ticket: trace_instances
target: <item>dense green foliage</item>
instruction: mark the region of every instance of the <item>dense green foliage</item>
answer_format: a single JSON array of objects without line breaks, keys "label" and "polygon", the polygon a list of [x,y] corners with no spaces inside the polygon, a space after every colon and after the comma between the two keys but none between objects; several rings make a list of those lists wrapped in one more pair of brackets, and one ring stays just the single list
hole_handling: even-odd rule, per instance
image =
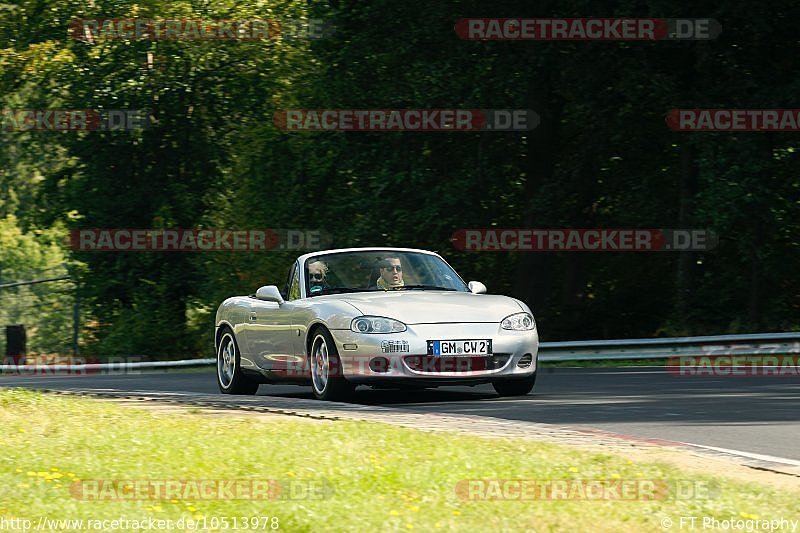
[{"label": "dense green foliage", "polygon": [[[493,292],[518,296],[534,308],[544,340],[786,330],[800,328],[800,187],[797,133],[676,133],[667,128],[663,117],[672,108],[796,108],[798,49],[794,28],[800,9],[795,3],[694,2],[688,10],[666,2],[509,2],[505,4],[414,2],[240,2],[31,0],[0,7],[0,106],[7,108],[124,108],[152,110],[154,121],[149,129],[135,132],[5,132],[0,143],[0,216],[4,250],[11,234],[23,252],[34,234],[76,228],[323,228],[334,236],[333,246],[392,245],[439,250],[466,279],[482,279]],[[82,263],[79,286],[84,300],[84,348],[102,354],[178,355],[208,350],[214,309],[224,297],[283,280],[291,256],[287,253],[73,253],[62,261]],[[462,16],[578,16],[714,17],[723,24],[722,36],[709,42],[483,42],[459,40],[452,27]],[[710,252],[494,253],[458,252],[449,240],[456,229],[492,227],[708,228],[720,236],[720,245]],[[537,130],[524,133],[286,133],[272,125],[273,113],[286,108],[531,108],[543,118]],[[337,28],[333,38],[253,41],[79,41],[66,35],[73,18],[132,17],[327,19]],[[47,321],[47,314],[11,309],[6,293],[1,318],[13,322]],[[9,253],[0,249],[0,283],[44,274],[18,271],[7,264]],[[28,270],[47,269],[53,262],[31,262]]]}]

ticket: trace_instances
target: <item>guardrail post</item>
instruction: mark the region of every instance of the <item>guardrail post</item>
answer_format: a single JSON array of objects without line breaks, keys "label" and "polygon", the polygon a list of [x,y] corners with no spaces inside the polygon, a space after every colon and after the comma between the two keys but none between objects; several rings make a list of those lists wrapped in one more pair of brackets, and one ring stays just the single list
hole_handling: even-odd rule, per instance
[{"label": "guardrail post", "polygon": [[27,340],[25,326],[21,325],[6,325],[5,329],[6,337],[6,360],[15,365],[25,364]]},{"label": "guardrail post", "polygon": [[75,297],[73,311],[73,320],[72,343],[72,348],[73,356],[75,357],[79,355],[79,344],[78,346],[80,323],[80,288],[76,281],[75,288]]}]

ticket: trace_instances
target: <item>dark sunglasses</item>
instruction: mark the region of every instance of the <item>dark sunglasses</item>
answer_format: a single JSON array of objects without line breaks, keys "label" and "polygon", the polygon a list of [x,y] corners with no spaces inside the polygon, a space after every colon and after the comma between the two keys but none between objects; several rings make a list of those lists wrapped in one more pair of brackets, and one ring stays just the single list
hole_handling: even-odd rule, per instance
[{"label": "dark sunglasses", "polygon": [[323,280],[324,276],[324,274],[309,274],[309,278],[310,280],[319,281]]},{"label": "dark sunglasses", "polygon": [[402,272],[402,267],[398,265],[392,265],[383,267],[381,267],[391,271]]}]

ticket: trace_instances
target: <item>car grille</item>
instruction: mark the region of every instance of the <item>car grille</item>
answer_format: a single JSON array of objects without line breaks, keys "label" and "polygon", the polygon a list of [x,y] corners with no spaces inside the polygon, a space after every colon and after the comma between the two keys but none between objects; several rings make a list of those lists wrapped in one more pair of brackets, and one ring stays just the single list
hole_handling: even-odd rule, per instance
[{"label": "car grille", "polygon": [[488,356],[463,357],[429,356],[412,355],[404,357],[404,362],[411,370],[419,372],[457,372],[478,371],[495,370],[503,367],[508,361],[511,355],[508,353],[497,353]]}]

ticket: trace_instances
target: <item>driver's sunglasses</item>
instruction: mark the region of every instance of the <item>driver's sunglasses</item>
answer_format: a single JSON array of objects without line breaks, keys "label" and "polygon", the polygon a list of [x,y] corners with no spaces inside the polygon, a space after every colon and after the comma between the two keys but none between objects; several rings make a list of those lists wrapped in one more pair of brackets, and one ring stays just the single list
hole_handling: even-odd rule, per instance
[{"label": "driver's sunglasses", "polygon": [[402,272],[402,267],[398,265],[393,265],[389,266],[382,267],[390,271]]},{"label": "driver's sunglasses", "polygon": [[309,276],[310,280],[315,281],[322,281],[324,277],[324,274],[309,274]]}]

